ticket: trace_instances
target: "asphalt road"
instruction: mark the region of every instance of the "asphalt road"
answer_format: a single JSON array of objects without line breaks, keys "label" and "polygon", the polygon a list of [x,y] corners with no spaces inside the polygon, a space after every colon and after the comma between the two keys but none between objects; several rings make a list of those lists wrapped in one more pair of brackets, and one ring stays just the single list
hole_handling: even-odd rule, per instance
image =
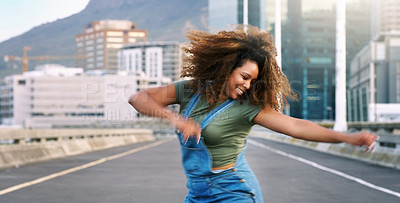
[{"label": "asphalt road", "polygon": [[[157,202],[170,203],[183,202],[187,190],[185,185],[186,181],[183,170],[180,164],[180,152],[177,139],[173,138],[150,143],[144,143],[94,152],[82,155],[49,161],[0,171],[0,203],[61,203],[68,202],[85,203],[94,202],[98,203],[141,202]],[[250,138],[246,156],[248,161],[258,178],[262,188],[265,202],[281,203],[292,202],[301,203],[320,202],[329,203],[333,202],[392,203],[400,203],[400,183],[400,170],[388,168],[326,154],[303,148],[256,138]]]}]

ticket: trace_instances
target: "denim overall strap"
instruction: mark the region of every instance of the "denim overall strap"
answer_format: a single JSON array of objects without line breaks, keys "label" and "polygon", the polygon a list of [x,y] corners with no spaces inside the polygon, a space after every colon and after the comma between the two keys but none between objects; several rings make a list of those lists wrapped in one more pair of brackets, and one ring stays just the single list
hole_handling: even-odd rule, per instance
[{"label": "denim overall strap", "polygon": [[199,94],[197,93],[195,93],[189,102],[187,106],[184,110],[182,114],[183,117],[187,118],[190,114],[193,109],[198,102],[200,98]]},{"label": "denim overall strap", "polygon": [[[178,130],[177,133],[180,141],[182,153],[182,161],[185,172],[187,176],[209,175],[213,173],[211,170],[212,166],[212,162],[210,153],[204,143],[204,139],[201,135],[199,143],[197,143],[195,137],[188,137],[187,141],[183,141],[183,135]],[[201,123],[201,129],[204,129],[214,118],[234,104],[236,100],[230,99],[225,102],[210,112]],[[182,116],[187,118],[198,102],[200,96],[196,93],[189,102],[184,111]]]},{"label": "denim overall strap", "polygon": [[229,100],[225,102],[220,106],[215,109],[208,114],[204,120],[203,120],[201,124],[201,128],[203,129],[217,116],[222,112],[229,108],[230,107],[235,103],[236,103],[236,100],[230,99]]},{"label": "denim overall strap", "polygon": [[[204,129],[216,116],[230,107],[235,103],[236,103],[236,100],[230,99],[229,100],[225,102],[221,105],[209,113],[206,117],[202,122],[201,124],[201,128]],[[188,118],[193,109],[196,105],[198,102],[200,98],[200,95],[197,93],[195,93],[189,102],[187,106],[184,110],[182,114],[183,117]]]}]

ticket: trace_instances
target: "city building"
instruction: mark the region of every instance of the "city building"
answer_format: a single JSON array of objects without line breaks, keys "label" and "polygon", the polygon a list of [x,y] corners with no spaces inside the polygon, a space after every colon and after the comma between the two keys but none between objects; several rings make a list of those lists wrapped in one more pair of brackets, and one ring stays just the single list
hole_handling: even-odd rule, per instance
[{"label": "city building", "polygon": [[381,35],[399,33],[400,31],[400,1],[396,0],[381,0],[379,1],[372,1],[371,18],[371,31],[373,39],[379,38]]},{"label": "city building", "polygon": [[140,42],[127,45],[120,49],[118,53],[119,69],[120,72],[137,73],[142,73],[150,77],[157,78],[166,77],[170,78],[174,81],[179,80],[180,76],[180,69],[182,62],[182,56],[181,45],[179,42],[167,41],[156,41],[152,42]]},{"label": "city building", "polygon": [[347,89],[350,77],[350,70],[351,62],[358,52],[362,50],[364,46],[368,45],[371,39],[371,8],[371,4],[375,1],[367,0],[348,0],[346,7],[347,7],[346,12],[346,51],[346,73]]},{"label": "city building", "polygon": [[348,100],[348,120],[353,121],[362,121],[381,122],[400,121],[400,2],[395,0],[383,0],[381,1],[372,1],[371,18],[371,29],[372,39],[367,46],[362,49],[352,61],[351,68],[349,87],[347,94]]},{"label": "city building", "polygon": [[118,60],[117,53],[119,49],[128,44],[138,42],[147,41],[147,31],[142,29],[137,29],[135,22],[116,20],[104,20],[100,21],[95,21],[85,25],[84,32],[76,35],[75,38],[76,55],[81,57],[76,60],[76,66],[84,68],[84,70],[106,70],[109,72],[113,73],[117,72],[118,66]]},{"label": "city building", "polygon": [[[288,114],[294,117],[313,120],[335,120],[335,87],[336,23],[336,1],[332,0],[321,1],[317,0],[281,0],[282,36],[282,68],[287,76],[292,87],[299,97],[298,101],[289,101],[290,108],[286,109]],[[347,46],[346,64],[348,68],[352,58],[370,41],[370,0],[347,0],[346,20]],[[209,25],[211,31],[225,28],[229,25],[243,23],[243,0],[226,2],[221,0],[217,1],[211,0],[209,4]],[[248,15],[249,23],[274,34],[275,14],[275,0],[261,0],[259,1],[248,1]]]},{"label": "city building", "polygon": [[[275,0],[266,0],[266,31],[273,33],[274,33],[275,29],[275,14],[276,16],[275,9],[276,11],[275,4]],[[288,0],[281,0],[281,21],[284,22],[287,20],[288,13]]]},{"label": "city building", "polygon": [[371,41],[369,45],[363,48],[352,61],[349,88],[347,92],[348,104],[348,121],[360,121],[381,122],[400,121],[400,33],[393,35],[383,35],[375,40]]},{"label": "city building", "polygon": [[152,87],[169,84],[172,81],[168,78],[152,78],[142,74],[133,74],[129,75],[123,74],[104,74],[104,71],[91,71],[85,72],[80,68],[68,68],[56,65],[44,65],[33,71],[26,72],[22,75],[15,75],[4,78],[0,86],[1,96],[0,107],[1,121],[2,125],[17,126],[28,128],[36,128],[94,126],[111,126],[114,124],[132,123],[139,120],[147,120],[147,117],[143,117],[136,112],[127,102],[130,96],[135,92]]},{"label": "city building", "polygon": [[[333,119],[334,108],[335,60],[335,13],[332,7],[327,6],[328,4],[333,5],[333,1],[325,2],[322,4],[314,4],[308,1],[288,1],[288,14],[287,21],[282,23],[282,67],[288,78],[292,88],[298,95],[298,101],[290,101],[290,110],[289,114],[294,117],[313,120],[324,120]],[[318,5],[324,5],[319,8]]]},{"label": "city building", "polygon": [[[289,114],[294,117],[312,120],[335,120],[335,74],[336,66],[335,62],[336,48],[336,2],[332,0],[327,0],[322,3],[316,0],[304,0],[302,1],[287,1],[288,8],[286,20],[282,24],[282,66],[283,70],[287,75],[293,90],[298,94],[299,98],[297,101],[290,101],[290,109]],[[369,1],[352,0],[347,2],[346,31],[347,42],[346,46],[347,52],[346,56],[348,67],[352,58],[368,43],[370,37],[369,30]]]},{"label": "city building", "polygon": [[[226,29],[230,25],[243,24],[243,0],[234,0],[230,1],[220,0],[208,0],[208,23],[210,31],[216,31]],[[265,30],[266,22],[266,0],[248,0],[248,24],[258,27]]]}]

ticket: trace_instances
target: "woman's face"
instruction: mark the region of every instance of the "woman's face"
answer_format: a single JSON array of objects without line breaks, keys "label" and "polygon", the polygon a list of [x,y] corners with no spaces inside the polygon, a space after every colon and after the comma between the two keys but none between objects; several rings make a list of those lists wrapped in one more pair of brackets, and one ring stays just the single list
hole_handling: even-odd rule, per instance
[{"label": "woman's face", "polygon": [[246,60],[242,66],[235,69],[229,77],[225,86],[225,95],[229,98],[236,99],[251,87],[252,82],[256,80],[258,76],[259,70],[258,72],[258,67],[256,62],[248,60]]}]

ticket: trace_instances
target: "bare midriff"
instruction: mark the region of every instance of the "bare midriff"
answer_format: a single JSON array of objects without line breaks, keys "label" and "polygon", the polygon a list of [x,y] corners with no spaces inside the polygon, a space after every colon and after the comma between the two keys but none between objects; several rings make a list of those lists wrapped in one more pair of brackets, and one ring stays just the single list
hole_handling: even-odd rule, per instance
[{"label": "bare midriff", "polygon": [[215,167],[211,169],[214,171],[219,170],[224,170],[232,168],[235,164],[235,162],[224,166],[219,167]]}]

